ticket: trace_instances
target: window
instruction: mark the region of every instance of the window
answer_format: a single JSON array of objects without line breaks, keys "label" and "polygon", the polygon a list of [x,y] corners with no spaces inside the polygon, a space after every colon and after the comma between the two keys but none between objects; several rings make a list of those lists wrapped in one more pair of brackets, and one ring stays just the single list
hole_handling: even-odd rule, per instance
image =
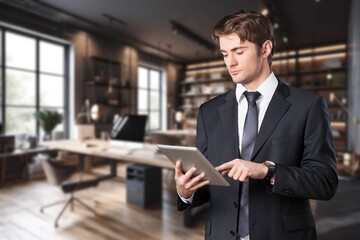
[{"label": "window", "polygon": [[[43,134],[40,130],[35,117],[36,112],[44,109],[55,110],[64,115],[64,119],[66,119],[67,107],[65,99],[65,89],[67,78],[65,63],[67,46],[65,45],[52,42],[40,38],[19,33],[4,29],[0,34],[0,43],[3,41],[0,48],[0,65],[2,80],[0,77],[1,93],[0,107],[2,113],[0,121],[4,123],[4,131],[6,134],[21,133],[25,133],[39,137]],[[67,120],[57,126],[55,131],[66,131],[67,127]]]},{"label": "window", "polygon": [[150,68],[142,66],[138,68],[138,104],[138,114],[143,114],[148,115],[148,130],[158,130],[162,129],[162,117],[163,111],[162,107],[163,89],[161,75],[162,75],[160,70]]}]

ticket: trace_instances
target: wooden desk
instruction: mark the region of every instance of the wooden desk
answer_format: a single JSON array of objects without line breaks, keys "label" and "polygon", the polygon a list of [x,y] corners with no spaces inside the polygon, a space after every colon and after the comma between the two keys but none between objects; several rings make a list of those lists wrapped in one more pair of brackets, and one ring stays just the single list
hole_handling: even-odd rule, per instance
[{"label": "wooden desk", "polygon": [[[6,153],[1,153],[0,156],[0,187],[4,184],[6,176],[7,161],[12,158],[20,158],[24,163],[25,167],[27,167],[28,161],[30,157],[39,153],[48,152],[48,148],[44,147],[36,147],[38,148],[20,149],[15,149],[14,151]],[[26,173],[27,175],[27,170]]]},{"label": "wooden desk", "polygon": [[[61,150],[79,154],[79,156],[90,156],[101,157],[111,159],[111,170],[109,178],[116,176],[116,162],[119,161],[144,164],[174,170],[174,166],[164,155],[157,153],[158,148],[153,144],[143,144],[143,148],[135,148],[133,151],[127,152],[128,148],[115,146],[106,141],[95,139],[97,140],[89,140],[82,142],[75,140],[60,140],[43,142],[42,145],[52,149]],[[200,215],[202,215],[202,211],[195,214],[190,211],[184,211],[184,225],[188,227],[192,226],[194,218],[196,218]],[[179,134],[179,132],[172,132],[169,134]]]},{"label": "wooden desk", "polygon": [[158,153],[156,145],[150,144],[143,144],[143,147],[125,146],[119,146],[111,144],[107,141],[95,139],[93,140],[82,141],[74,140],[62,140],[50,141],[42,142],[41,145],[45,146],[51,149],[61,150],[70,152],[78,154],[81,156],[89,156],[106,158],[111,160],[111,176],[116,176],[116,161],[120,161],[132,163],[136,163],[143,164],[165,168],[170,169],[174,169],[173,164],[163,155]]}]

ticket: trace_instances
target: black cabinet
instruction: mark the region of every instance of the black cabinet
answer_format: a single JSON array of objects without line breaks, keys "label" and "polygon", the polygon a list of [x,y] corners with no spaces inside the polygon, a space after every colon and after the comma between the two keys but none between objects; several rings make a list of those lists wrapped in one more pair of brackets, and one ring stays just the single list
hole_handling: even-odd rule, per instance
[{"label": "black cabinet", "polygon": [[127,202],[143,208],[147,208],[156,204],[161,203],[162,197],[162,173],[161,168],[157,167],[139,164],[132,164],[127,167]]}]

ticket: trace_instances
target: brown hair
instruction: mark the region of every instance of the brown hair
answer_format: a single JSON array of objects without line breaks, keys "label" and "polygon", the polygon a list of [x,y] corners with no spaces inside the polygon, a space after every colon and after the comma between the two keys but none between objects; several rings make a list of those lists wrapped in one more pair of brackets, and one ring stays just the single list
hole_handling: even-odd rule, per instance
[{"label": "brown hair", "polygon": [[230,15],[224,17],[214,26],[212,37],[215,43],[219,46],[219,40],[220,36],[230,35],[228,34],[236,33],[242,41],[246,40],[255,44],[258,48],[259,52],[263,44],[266,40],[270,40],[272,42],[273,46],[271,53],[268,57],[269,66],[271,66],[272,61],[272,57],[275,51],[275,43],[274,32],[273,27],[271,23],[266,17],[259,13],[252,11],[246,12],[242,10]]}]

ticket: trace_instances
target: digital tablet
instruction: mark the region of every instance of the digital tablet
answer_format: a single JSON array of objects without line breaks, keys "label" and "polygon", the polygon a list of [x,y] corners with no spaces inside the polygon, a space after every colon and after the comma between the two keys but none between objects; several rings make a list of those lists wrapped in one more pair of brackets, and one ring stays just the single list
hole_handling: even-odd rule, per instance
[{"label": "digital tablet", "polygon": [[225,179],[214,167],[199,150],[195,147],[190,147],[167,145],[157,145],[161,152],[166,155],[169,160],[175,165],[179,159],[182,163],[182,167],[183,171],[187,171],[193,167],[197,168],[196,169],[195,176],[205,172],[205,180],[210,180],[210,185],[229,186],[229,183]]}]

